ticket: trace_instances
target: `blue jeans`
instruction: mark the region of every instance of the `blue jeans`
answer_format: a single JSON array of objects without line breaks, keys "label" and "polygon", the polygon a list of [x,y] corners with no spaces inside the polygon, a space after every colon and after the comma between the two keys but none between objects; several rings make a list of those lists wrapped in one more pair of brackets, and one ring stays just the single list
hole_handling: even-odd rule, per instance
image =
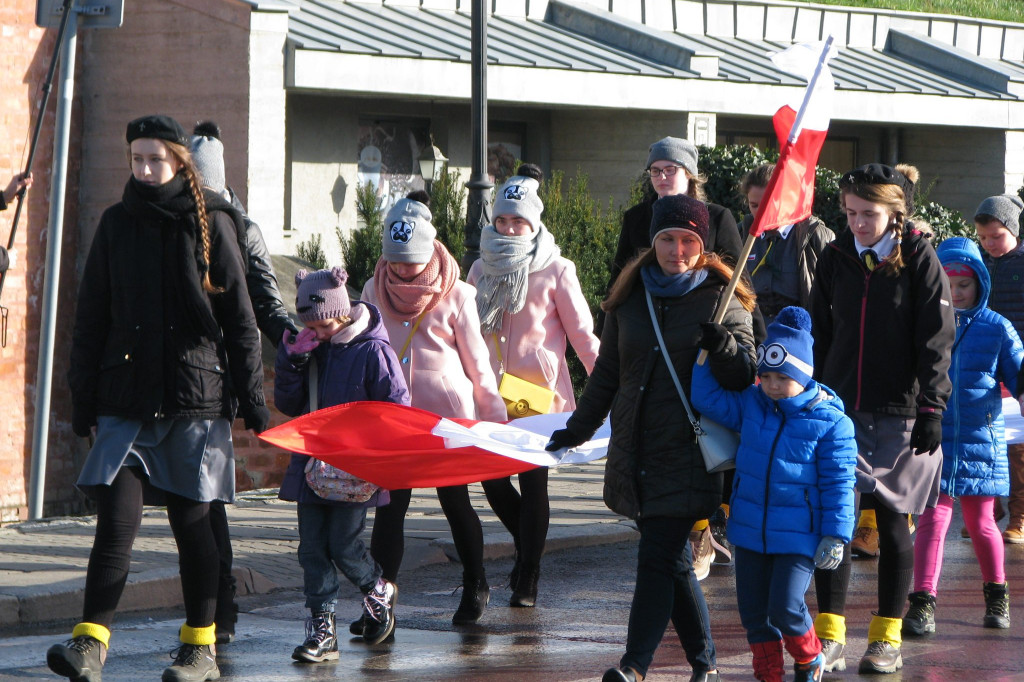
[{"label": "blue jeans", "polygon": [[671,619],[688,660],[695,673],[716,669],[716,653],[710,630],[710,618],[702,590],[693,571],[689,535],[696,518],[652,517],[638,520],[637,525],[640,532],[636,585],[628,625],[626,652],[620,662],[620,667],[630,667],[645,677],[657,648]]},{"label": "blue jeans", "polygon": [[335,566],[343,573],[350,582],[366,594],[381,576],[381,568],[373,559],[360,536],[365,527],[366,507],[350,507],[301,502],[297,504],[299,536],[298,558],[303,570],[306,607],[313,611],[334,611],[340,586]]},{"label": "blue jeans", "polygon": [[742,623],[747,632],[747,639],[750,644],[778,641],[784,637],[799,637],[808,632],[813,625],[804,598],[814,573],[814,564],[811,558],[795,554],[764,554],[743,548],[735,547],[735,579],[737,598]]}]

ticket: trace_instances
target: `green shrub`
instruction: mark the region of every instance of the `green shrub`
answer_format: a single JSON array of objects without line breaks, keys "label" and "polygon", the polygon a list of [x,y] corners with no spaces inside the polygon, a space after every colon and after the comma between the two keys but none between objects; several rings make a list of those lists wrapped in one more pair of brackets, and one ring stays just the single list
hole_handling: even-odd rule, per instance
[{"label": "green shrub", "polygon": [[[610,198],[605,209],[590,193],[588,176],[578,170],[576,176],[566,183],[563,172],[555,172],[541,184],[540,195],[545,205],[544,222],[553,235],[562,255],[575,263],[582,290],[592,314],[596,317],[600,302],[606,297],[611,261],[615,251],[621,226],[622,209],[614,206]],[[567,355],[573,386],[578,397],[586,381],[586,371],[571,347]]]},{"label": "green shrub", "polygon": [[328,267],[326,255],[322,247],[322,238],[320,234],[313,234],[308,241],[300,242],[296,247],[296,253],[297,257],[307,262],[315,269],[324,269]]},{"label": "green shrub", "polygon": [[345,267],[348,273],[350,286],[361,292],[366,281],[372,278],[376,264],[382,254],[382,229],[384,216],[373,184],[367,183],[358,186],[356,193],[356,208],[359,219],[363,224],[362,228],[353,229],[347,236],[341,228],[336,228],[336,235],[340,244]]},{"label": "green shrub", "polygon": [[[445,245],[459,263],[465,253],[466,189],[457,172],[449,172],[447,164],[439,179],[432,183],[430,191],[430,208],[433,218],[433,224],[437,230],[437,239]],[[461,276],[465,279],[465,271]]]},{"label": "green shrub", "polygon": [[776,161],[779,153],[774,150],[764,151],[752,145],[721,145],[714,147],[701,146],[698,150],[698,171],[708,179],[704,187],[708,201],[729,208],[739,222],[747,212],[746,199],[738,192],[738,185],[744,174],[762,164]]}]

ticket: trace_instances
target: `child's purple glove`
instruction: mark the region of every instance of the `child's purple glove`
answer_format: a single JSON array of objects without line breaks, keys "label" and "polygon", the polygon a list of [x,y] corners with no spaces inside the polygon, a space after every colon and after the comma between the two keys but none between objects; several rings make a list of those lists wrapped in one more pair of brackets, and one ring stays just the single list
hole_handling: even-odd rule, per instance
[{"label": "child's purple glove", "polygon": [[316,332],[312,329],[307,327],[302,329],[293,340],[290,330],[285,330],[282,340],[285,346],[289,356],[301,356],[309,353],[319,345],[319,341],[316,338]]}]

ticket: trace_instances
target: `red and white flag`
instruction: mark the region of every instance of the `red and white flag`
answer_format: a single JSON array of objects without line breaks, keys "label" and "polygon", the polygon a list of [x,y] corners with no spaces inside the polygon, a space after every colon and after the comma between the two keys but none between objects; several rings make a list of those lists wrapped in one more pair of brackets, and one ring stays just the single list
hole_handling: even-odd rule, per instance
[{"label": "red and white flag", "polygon": [[786,104],[775,113],[773,122],[780,148],[780,156],[749,232],[752,236],[803,220],[811,215],[816,165],[830,122],[834,84],[827,62],[833,56],[832,36],[823,43],[805,43],[795,45],[782,52],[772,55],[772,60],[780,69],[809,81],[801,101]]},{"label": "red and white flag", "polygon": [[262,440],[292,452],[309,455],[386,489],[400,489],[451,486],[504,477],[538,467],[591,461],[605,455],[609,433],[607,425],[588,443],[563,453],[549,453],[544,449],[552,432],[563,427],[571,413],[534,416],[503,424],[465,419],[447,419],[425,410],[386,402],[352,402],[322,409],[263,432],[259,436]]}]

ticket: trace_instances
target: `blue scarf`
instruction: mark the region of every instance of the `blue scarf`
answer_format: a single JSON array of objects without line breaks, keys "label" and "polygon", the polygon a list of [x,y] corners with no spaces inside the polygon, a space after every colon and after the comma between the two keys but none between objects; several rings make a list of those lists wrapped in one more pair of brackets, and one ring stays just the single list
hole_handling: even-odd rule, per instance
[{"label": "blue scarf", "polygon": [[650,264],[641,268],[641,277],[646,289],[654,296],[665,297],[681,297],[702,283],[707,277],[707,269],[689,270],[680,274],[666,274],[657,264]]}]

